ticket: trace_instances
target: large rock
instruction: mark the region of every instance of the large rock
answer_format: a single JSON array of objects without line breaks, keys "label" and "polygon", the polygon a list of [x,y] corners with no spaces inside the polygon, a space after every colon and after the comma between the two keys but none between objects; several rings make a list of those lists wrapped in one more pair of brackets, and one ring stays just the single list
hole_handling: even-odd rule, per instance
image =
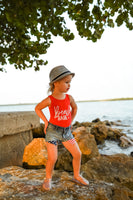
[{"label": "large rock", "polygon": [[45,166],[46,166],[47,159],[47,155],[46,144],[45,139],[41,138],[35,138],[37,139],[33,139],[31,143],[25,147],[23,158],[23,167],[26,168],[41,168]]},{"label": "large rock", "polygon": [[[90,134],[90,133],[89,129],[86,128],[82,126],[83,127],[80,127],[74,130],[73,133],[74,136],[78,144],[83,156],[81,157],[85,157],[88,161],[88,159],[94,157],[98,157],[100,156],[99,151],[97,147],[97,146],[94,135]],[[86,161],[82,160],[83,163],[86,163],[84,162]]]},{"label": "large rock", "polygon": [[96,140],[97,144],[100,144],[104,142],[107,137],[108,129],[105,125],[101,124],[98,124],[94,125],[91,129],[91,134],[94,135]]},{"label": "large rock", "polygon": [[124,135],[124,134],[119,131],[121,130],[114,128],[116,129],[112,128],[108,128],[107,139],[117,141],[119,141],[121,136]]},{"label": "large rock", "polygon": [[129,138],[125,136],[121,136],[120,139],[120,146],[122,147],[126,147],[133,146],[133,139]]},{"label": "large rock", "polygon": [[0,115],[0,138],[1,138],[6,135],[12,135],[27,131],[31,130],[39,126],[40,126],[40,122],[39,118],[36,114],[36,113],[31,111],[29,112],[1,112]]},{"label": "large rock", "polygon": [[22,166],[22,162],[23,154],[25,146],[29,144],[32,140],[33,138],[32,133],[32,129],[37,127],[40,126],[40,121],[38,117],[35,113],[36,112],[12,112],[8,113],[0,113],[0,168],[12,165],[15,165]]},{"label": "large rock", "polygon": [[26,131],[17,134],[5,136],[1,138],[0,139],[0,168],[6,167],[7,166],[11,166],[15,165],[22,166],[22,160],[25,146],[29,144],[32,140],[33,139],[32,135],[32,131]]}]

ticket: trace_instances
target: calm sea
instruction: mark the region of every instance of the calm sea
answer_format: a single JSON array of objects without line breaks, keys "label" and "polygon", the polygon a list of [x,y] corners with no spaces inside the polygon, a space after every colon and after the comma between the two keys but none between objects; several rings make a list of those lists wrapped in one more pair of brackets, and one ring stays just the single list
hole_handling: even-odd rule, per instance
[{"label": "calm sea", "polygon": [[[84,102],[79,102],[77,103],[78,107],[78,112],[75,121],[84,122],[88,121],[90,122],[95,119],[99,117],[101,121],[107,120],[116,122],[120,119],[122,126],[116,127],[117,128],[123,129],[123,133],[126,133],[127,136],[133,139],[133,100],[126,100],[124,101],[114,101]],[[130,147],[126,149],[121,148],[114,142],[107,141],[104,145],[105,146],[99,147],[100,154],[101,153],[110,155],[111,154],[120,153],[124,153],[129,154],[133,151],[133,147]],[[1,105],[0,108],[0,112],[6,112],[25,111],[34,111],[35,105],[37,104],[27,104],[21,105],[23,104],[19,105]],[[45,114],[49,119],[49,114],[48,109],[43,110]]]}]

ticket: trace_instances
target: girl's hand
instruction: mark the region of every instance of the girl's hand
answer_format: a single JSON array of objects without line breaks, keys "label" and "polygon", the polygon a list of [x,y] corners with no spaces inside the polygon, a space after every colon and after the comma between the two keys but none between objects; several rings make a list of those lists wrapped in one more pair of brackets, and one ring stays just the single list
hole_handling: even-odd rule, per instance
[{"label": "girl's hand", "polygon": [[44,132],[46,135],[46,130],[48,126],[48,122],[45,122]]}]

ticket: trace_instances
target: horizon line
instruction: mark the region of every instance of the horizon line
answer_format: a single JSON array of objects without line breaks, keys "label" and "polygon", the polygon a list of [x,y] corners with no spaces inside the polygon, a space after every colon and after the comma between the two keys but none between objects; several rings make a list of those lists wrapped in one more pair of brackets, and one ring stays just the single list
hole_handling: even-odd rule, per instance
[{"label": "horizon line", "polygon": [[[99,100],[101,99],[95,100],[79,100],[75,102],[79,103],[82,102],[80,103],[85,102],[97,102],[112,101],[116,101],[129,100],[133,100],[133,97],[128,97],[130,98],[126,97],[128,98],[117,98],[107,99],[103,99]],[[33,105],[38,103],[13,103],[11,104],[0,104],[0,106],[5,106],[20,105]]]}]

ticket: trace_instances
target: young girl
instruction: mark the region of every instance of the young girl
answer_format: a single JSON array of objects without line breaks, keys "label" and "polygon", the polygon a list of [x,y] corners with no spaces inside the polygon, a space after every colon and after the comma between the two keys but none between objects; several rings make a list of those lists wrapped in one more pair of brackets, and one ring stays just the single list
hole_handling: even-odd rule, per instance
[{"label": "young girl", "polygon": [[[45,99],[43,101],[36,105],[35,110],[38,116],[44,121],[45,125],[44,131],[46,135],[45,139],[46,141],[47,148],[48,158],[46,166],[46,177],[44,180],[42,187],[46,190],[50,190],[51,186],[52,172],[57,159],[57,145],[60,140],[65,147],[69,152],[70,152],[73,157],[73,168],[74,174],[73,181],[82,185],[89,185],[89,182],[84,178],[80,175],[81,152],[76,141],[73,136],[71,132],[71,125],[74,118],[77,112],[77,106],[72,96],[67,94],[66,94],[70,88],[70,85],[71,81],[75,74],[70,72],[65,66],[61,65],[56,67],[52,69],[49,75],[50,81],[49,86],[50,84],[49,92],[50,90],[52,94]],[[48,120],[44,114],[43,115],[42,109],[47,108],[45,107],[49,107],[50,117],[49,122]]]}]

